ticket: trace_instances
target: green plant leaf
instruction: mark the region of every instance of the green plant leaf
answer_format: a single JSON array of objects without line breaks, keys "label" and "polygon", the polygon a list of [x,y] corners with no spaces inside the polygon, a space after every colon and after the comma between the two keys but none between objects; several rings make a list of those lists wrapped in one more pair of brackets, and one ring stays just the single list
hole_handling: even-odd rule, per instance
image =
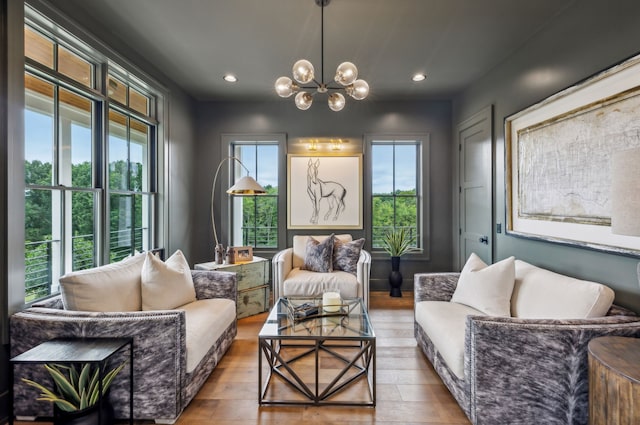
[{"label": "green plant leaf", "polygon": [[97,403],[99,394],[99,387],[98,383],[99,379],[99,370],[100,369],[96,368],[91,379],[90,384],[87,390],[88,404],[91,405]]},{"label": "green plant leaf", "polygon": [[86,388],[90,377],[91,370],[90,363],[89,365],[88,363],[84,365],[78,378],[76,387],[80,393],[86,392]]},{"label": "green plant leaf", "polygon": [[86,390],[86,388],[82,388],[80,394],[80,405],[79,407],[81,410],[86,408],[89,407],[89,400],[88,393]]},{"label": "green plant leaf", "polygon": [[103,390],[106,391],[106,389],[110,387],[111,384],[116,376],[124,367],[126,362],[123,362],[122,364],[108,372],[103,379]]},{"label": "green plant leaf", "polygon": [[64,411],[71,412],[79,410],[79,407],[73,404],[66,400],[62,399],[58,399],[54,401],[53,401],[60,409],[60,410]]},{"label": "green plant leaf", "polygon": [[34,387],[42,392],[41,396],[44,397],[55,398],[59,397],[54,392],[40,384],[34,381],[24,378],[20,379],[27,384],[27,385]]},{"label": "green plant leaf", "polygon": [[49,372],[55,383],[60,391],[62,398],[71,402],[77,405],[80,403],[80,399],[79,395],[77,391],[69,381],[67,377],[57,368],[53,365],[48,365],[48,364],[44,366]]},{"label": "green plant leaf", "polygon": [[[21,380],[28,385],[38,389],[41,393],[36,400],[46,401],[54,403],[63,411],[74,411],[92,406],[98,402],[99,392],[99,376],[100,368],[87,363],[83,365],[80,371],[75,367],[56,364],[46,364],[44,366],[53,379],[55,388],[57,392],[37,382],[24,378]],[[116,376],[124,367],[127,362],[126,361],[109,371],[104,376],[102,381],[103,389],[103,394],[107,391]]]},{"label": "green plant leaf", "polygon": [[[69,381],[72,386],[77,389],[80,388],[79,383],[79,376],[76,368],[74,364],[69,367]],[[89,365],[87,364],[86,363],[85,367]]]},{"label": "green plant leaf", "polygon": [[411,252],[419,252],[422,250],[411,246],[415,239],[405,228],[401,228],[397,229],[392,229],[385,234],[382,241],[384,250],[391,256],[401,256],[406,253]]}]

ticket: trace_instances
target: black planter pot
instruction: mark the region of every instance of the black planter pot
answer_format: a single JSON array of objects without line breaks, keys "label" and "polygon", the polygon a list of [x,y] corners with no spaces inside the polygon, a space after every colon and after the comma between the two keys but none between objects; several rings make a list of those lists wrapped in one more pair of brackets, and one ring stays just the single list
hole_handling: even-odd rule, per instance
[{"label": "black planter pot", "polygon": [[71,412],[61,411],[54,403],[54,418],[53,425],[95,425],[99,424],[106,425],[114,425],[114,410],[112,405],[108,398],[104,397],[102,401],[101,411],[99,403],[82,410]]},{"label": "black planter pot", "polygon": [[391,297],[402,297],[401,288],[403,280],[403,277],[399,270],[401,257],[393,256],[391,258],[392,270],[389,276],[389,282],[391,287],[390,294]]}]

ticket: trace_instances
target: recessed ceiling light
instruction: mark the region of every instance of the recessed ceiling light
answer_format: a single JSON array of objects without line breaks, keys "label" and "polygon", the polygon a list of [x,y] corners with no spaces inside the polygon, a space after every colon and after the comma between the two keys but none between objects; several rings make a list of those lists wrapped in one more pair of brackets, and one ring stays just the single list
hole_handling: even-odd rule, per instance
[{"label": "recessed ceiling light", "polygon": [[412,79],[414,82],[418,82],[422,81],[426,79],[426,75],[424,74],[418,73],[413,75]]},{"label": "recessed ceiling light", "polygon": [[227,82],[234,83],[238,81],[236,76],[235,76],[231,74],[227,74],[222,78]]}]

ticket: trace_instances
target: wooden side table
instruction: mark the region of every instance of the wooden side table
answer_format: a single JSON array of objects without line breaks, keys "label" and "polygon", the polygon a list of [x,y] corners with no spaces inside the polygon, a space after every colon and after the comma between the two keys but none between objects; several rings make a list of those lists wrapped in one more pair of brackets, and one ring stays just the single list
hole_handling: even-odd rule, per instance
[{"label": "wooden side table", "polygon": [[592,339],[588,345],[589,381],[589,425],[629,425],[640,424],[640,338],[609,336]]},{"label": "wooden side table", "polygon": [[[107,361],[113,357],[119,351],[128,348],[129,352],[129,424],[133,425],[133,343],[133,338],[57,338],[40,344],[25,352],[14,357],[10,361],[11,365],[10,370],[10,411],[9,424],[13,424],[14,419],[13,404],[14,364],[44,364],[49,363],[62,364],[85,363],[98,364],[100,369],[99,383],[104,379],[104,367]],[[102,387],[100,384],[100,391],[99,404],[102,405]],[[98,415],[98,425],[102,422],[102,416]]]},{"label": "wooden side table", "polygon": [[217,264],[213,262],[195,264],[194,268],[197,270],[215,270],[233,272],[237,274],[238,289],[236,306],[237,312],[237,318],[242,318],[268,311],[270,306],[270,260],[260,257],[254,256],[252,261],[248,262],[240,262],[233,264]]}]

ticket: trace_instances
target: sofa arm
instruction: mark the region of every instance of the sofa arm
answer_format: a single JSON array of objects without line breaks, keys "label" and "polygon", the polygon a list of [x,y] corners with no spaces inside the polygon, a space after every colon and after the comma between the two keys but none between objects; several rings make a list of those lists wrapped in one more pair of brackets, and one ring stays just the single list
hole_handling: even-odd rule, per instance
[{"label": "sofa arm", "polygon": [[[10,316],[10,349],[12,357],[26,351],[43,342],[58,337],[133,337],[134,361],[134,410],[136,418],[175,418],[181,411],[181,390],[186,371],[185,312],[180,310],[117,312],[84,312],[43,308],[30,308]],[[23,416],[51,416],[50,403],[34,402],[38,391],[21,383],[20,378],[25,376],[40,382],[48,382],[48,375],[43,368],[35,365],[16,365],[15,402],[15,414]],[[128,417],[128,374],[120,374],[113,383],[111,394],[117,417]],[[127,358],[126,353],[122,353],[120,359]]]},{"label": "sofa arm", "polygon": [[465,380],[470,397],[470,420],[477,425],[506,423],[588,424],[588,372],[587,345],[590,340],[598,336],[611,335],[640,337],[640,321],[637,317],[617,316],[579,320],[541,320],[471,316],[467,318],[465,342]]},{"label": "sofa arm", "polygon": [[358,294],[361,296],[366,307],[368,308],[369,304],[370,278],[371,256],[369,252],[363,249],[360,252],[359,259],[356,266],[356,278],[359,284],[359,290],[363,292]]},{"label": "sofa arm", "polygon": [[219,271],[197,270],[191,270],[193,280],[197,299],[203,299],[224,298],[236,301],[237,297],[237,278],[236,273]]},{"label": "sofa arm", "polygon": [[454,272],[448,272],[446,273],[419,273],[414,275],[414,302],[427,301],[450,301],[456,288],[460,273]]},{"label": "sofa arm", "polygon": [[274,302],[280,297],[282,296],[283,292],[282,284],[292,269],[293,259],[293,248],[288,248],[276,253],[272,258],[273,288]]}]

